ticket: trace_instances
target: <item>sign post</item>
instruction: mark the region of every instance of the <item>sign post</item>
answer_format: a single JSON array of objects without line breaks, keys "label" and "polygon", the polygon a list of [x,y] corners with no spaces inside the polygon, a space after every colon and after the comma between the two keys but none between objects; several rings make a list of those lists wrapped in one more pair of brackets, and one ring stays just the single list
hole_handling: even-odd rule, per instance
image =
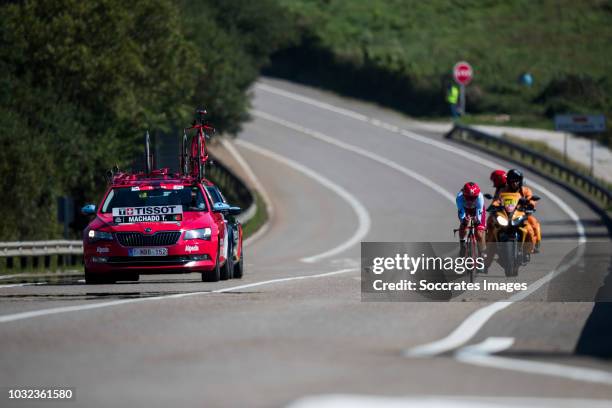
[{"label": "sign post", "polygon": [[466,103],[465,92],[465,86],[469,84],[473,77],[473,70],[470,64],[464,61],[460,61],[455,64],[453,68],[453,76],[456,83],[460,85],[460,108],[461,114],[465,114],[465,107]]},{"label": "sign post", "polygon": [[[567,115],[555,115],[554,121],[556,130],[566,132],[589,134],[598,134],[604,132],[606,129],[605,116],[601,114],[595,115],[565,114]],[[592,177],[594,174],[594,155],[595,135],[591,136],[590,171]],[[564,148],[564,155],[567,160],[567,135],[565,135]]]}]

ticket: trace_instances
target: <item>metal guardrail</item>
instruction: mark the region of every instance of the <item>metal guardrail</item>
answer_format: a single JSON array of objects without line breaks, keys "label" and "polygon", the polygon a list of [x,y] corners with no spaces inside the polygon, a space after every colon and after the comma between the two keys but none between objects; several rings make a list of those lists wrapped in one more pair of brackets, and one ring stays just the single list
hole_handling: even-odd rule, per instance
[{"label": "metal guardrail", "polygon": [[79,255],[83,253],[83,248],[82,241],[78,240],[53,240],[49,241],[0,242],[0,256],[4,257],[15,256],[34,256],[53,255],[74,254]]},{"label": "metal guardrail", "polygon": [[[470,127],[457,124],[444,136],[449,139],[454,139],[473,144],[485,146],[486,150],[503,157],[513,159],[512,155],[518,153],[521,162],[549,176],[553,176],[557,179],[577,187],[590,195],[591,201],[595,201],[606,212],[612,205],[612,191],[605,185],[594,178],[576,171],[561,161],[548,157],[541,153],[503,138],[494,136]],[[510,157],[504,156],[505,151]]]},{"label": "metal guardrail", "polygon": [[0,273],[43,272],[54,272],[68,269],[73,270],[82,268],[83,250],[82,240],[51,240],[49,241],[30,241],[0,242]]}]

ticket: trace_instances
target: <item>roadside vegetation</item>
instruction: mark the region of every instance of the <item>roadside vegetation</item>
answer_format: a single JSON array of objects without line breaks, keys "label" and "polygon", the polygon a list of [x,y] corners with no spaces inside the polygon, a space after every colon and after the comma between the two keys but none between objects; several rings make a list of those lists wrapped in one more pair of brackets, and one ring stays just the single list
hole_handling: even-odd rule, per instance
[{"label": "roadside vegetation", "polygon": [[86,221],[76,214],[82,203],[97,200],[105,187],[104,172],[115,164],[124,169],[140,162],[141,140],[145,129],[171,138],[191,120],[195,106],[205,106],[210,112],[210,120],[221,132],[236,133],[247,116],[248,100],[247,90],[271,54],[293,38],[292,26],[283,9],[272,0],[219,2],[211,0],[138,0],[127,2],[112,0],[85,2],[74,0],[32,1],[6,2],[0,6],[0,131],[0,188],[4,198],[0,203],[3,220],[0,224],[0,240],[48,239],[61,236],[61,227],[57,220],[57,197],[68,196],[74,199],[76,220],[72,225],[75,238]]},{"label": "roadside vegetation", "polygon": [[[457,0],[408,1],[404,0],[276,0],[294,15],[302,37],[299,44],[276,54],[266,73],[334,90],[340,93],[374,101],[412,115],[434,119],[448,118],[449,110],[444,97],[454,63],[462,59],[470,62],[474,68],[474,79],[467,89],[468,122],[552,127],[552,117],[557,113],[604,113],[612,119],[612,5],[609,0],[511,0],[507,1]],[[527,72],[533,76],[533,86],[521,84],[518,77]],[[603,140],[610,143],[610,131]]]}]

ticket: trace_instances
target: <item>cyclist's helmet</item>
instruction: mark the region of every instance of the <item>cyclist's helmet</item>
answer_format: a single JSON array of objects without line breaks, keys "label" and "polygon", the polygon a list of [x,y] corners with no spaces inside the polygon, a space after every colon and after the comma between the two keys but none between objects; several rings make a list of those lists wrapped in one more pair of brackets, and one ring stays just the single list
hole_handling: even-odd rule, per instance
[{"label": "cyclist's helmet", "polygon": [[481,191],[479,187],[476,183],[472,182],[467,182],[462,189],[463,195],[467,200],[473,200],[477,199]]},{"label": "cyclist's helmet", "polygon": [[490,176],[490,180],[492,181],[495,188],[500,188],[505,186],[507,177],[506,172],[503,170],[496,170],[492,172]]},{"label": "cyclist's helmet", "polygon": [[516,169],[510,169],[507,173],[507,183],[509,184],[514,183],[518,183],[518,187],[522,187],[523,181],[523,176],[522,172]]}]

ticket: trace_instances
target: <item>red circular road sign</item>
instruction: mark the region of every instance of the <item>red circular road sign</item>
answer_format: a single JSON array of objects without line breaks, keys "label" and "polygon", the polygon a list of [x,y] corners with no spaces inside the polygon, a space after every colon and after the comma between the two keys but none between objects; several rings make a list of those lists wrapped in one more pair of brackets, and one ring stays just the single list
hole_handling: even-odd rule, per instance
[{"label": "red circular road sign", "polygon": [[470,83],[472,79],[473,75],[473,71],[471,65],[464,61],[456,63],[453,69],[453,75],[456,82],[462,85],[466,85]]}]

